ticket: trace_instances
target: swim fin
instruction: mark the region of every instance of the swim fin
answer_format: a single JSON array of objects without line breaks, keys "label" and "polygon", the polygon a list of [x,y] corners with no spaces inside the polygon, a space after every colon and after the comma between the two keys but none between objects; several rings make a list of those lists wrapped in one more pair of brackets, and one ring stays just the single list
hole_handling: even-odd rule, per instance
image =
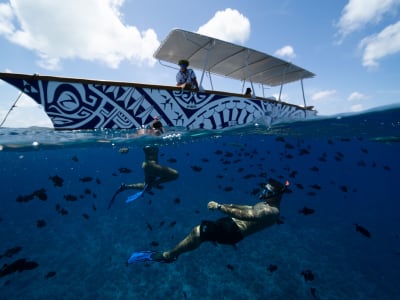
[{"label": "swim fin", "polygon": [[138,252],[133,252],[128,260],[128,264],[134,263],[137,262],[142,262],[151,261],[153,260],[152,257],[153,254],[157,252],[153,251],[140,251]]},{"label": "swim fin", "polygon": [[132,202],[133,201],[139,198],[143,195],[146,190],[148,186],[148,184],[145,185],[143,190],[136,193],[132,195],[127,198],[126,203]]},{"label": "swim fin", "polygon": [[175,259],[177,258],[168,259],[164,258],[162,254],[162,252],[151,251],[147,250],[149,251],[145,251],[133,252],[128,260],[128,264],[130,264],[138,262],[142,262],[151,261],[165,263],[171,263],[177,260]]}]

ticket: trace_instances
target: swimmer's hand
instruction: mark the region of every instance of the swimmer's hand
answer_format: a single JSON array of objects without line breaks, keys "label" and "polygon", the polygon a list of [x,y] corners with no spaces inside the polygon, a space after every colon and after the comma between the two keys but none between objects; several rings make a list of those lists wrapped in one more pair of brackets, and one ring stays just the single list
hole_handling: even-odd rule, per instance
[{"label": "swimmer's hand", "polygon": [[217,210],[219,208],[219,204],[218,203],[214,201],[210,201],[207,206],[209,210]]}]

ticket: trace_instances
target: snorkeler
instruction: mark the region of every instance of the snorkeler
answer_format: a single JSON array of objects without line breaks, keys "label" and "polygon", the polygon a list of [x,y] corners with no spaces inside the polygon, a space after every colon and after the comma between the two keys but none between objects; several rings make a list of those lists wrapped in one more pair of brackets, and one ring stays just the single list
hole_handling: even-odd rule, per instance
[{"label": "snorkeler", "polygon": [[128,202],[132,201],[143,195],[144,191],[149,190],[153,187],[161,188],[160,185],[167,182],[173,181],[177,179],[179,175],[178,171],[172,168],[159,164],[158,160],[158,156],[159,148],[156,146],[147,146],[143,148],[145,155],[145,159],[142,164],[142,168],[144,172],[144,182],[134,183],[130,184],[126,184],[122,183],[119,189],[115,193],[112,198],[108,206],[109,209],[114,201],[116,197],[119,193],[128,189],[137,189],[142,191],[134,195]]},{"label": "snorkeler", "polygon": [[189,234],[177,245],[173,249],[163,252],[146,251],[134,252],[129,259],[128,263],[147,261],[153,261],[170,263],[175,261],[181,254],[198,248],[202,242],[210,241],[222,244],[234,245],[246,237],[254,233],[269,227],[277,223],[280,212],[280,205],[283,194],[289,184],[288,180],[285,185],[271,178],[266,185],[265,190],[259,198],[264,200],[252,206],[248,205],[220,204],[212,200],[208,204],[208,210],[218,210],[227,216],[214,221],[202,221],[200,225],[195,226]]}]

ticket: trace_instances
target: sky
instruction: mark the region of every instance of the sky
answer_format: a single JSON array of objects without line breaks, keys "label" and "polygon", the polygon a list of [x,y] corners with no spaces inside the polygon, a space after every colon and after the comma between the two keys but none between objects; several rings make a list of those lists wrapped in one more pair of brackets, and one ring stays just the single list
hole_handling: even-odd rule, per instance
[{"label": "sky", "polygon": [[[303,80],[307,105],[313,105],[321,117],[363,111],[400,102],[400,0],[337,0],[331,1],[309,0],[265,0],[261,1],[227,0],[180,1],[132,0],[0,0],[0,72],[8,72],[109,80],[168,85],[175,85],[176,69],[163,67],[152,55],[173,28],[178,28],[211,36],[270,54],[291,62],[316,74],[314,78]],[[9,127],[51,126],[51,122],[38,104],[26,96],[22,95],[2,126]],[[19,91],[0,80],[0,123],[19,96]],[[302,105],[303,99],[300,82],[296,82],[283,87],[281,99],[291,103]],[[214,89],[242,93],[242,82],[217,78],[213,80]],[[255,85],[255,94],[261,96],[278,96],[280,87],[263,87]],[[195,70],[197,77],[201,76],[201,70]]]}]

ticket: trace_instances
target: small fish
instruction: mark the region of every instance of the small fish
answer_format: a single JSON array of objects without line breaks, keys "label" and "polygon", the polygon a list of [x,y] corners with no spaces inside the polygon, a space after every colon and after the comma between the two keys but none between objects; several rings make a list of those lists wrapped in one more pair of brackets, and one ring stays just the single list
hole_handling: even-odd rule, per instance
[{"label": "small fish", "polygon": [[226,266],[229,270],[233,271],[234,270],[234,266],[230,264],[227,264]]},{"label": "small fish", "polygon": [[305,205],[303,208],[304,209],[299,210],[299,213],[301,213],[305,215],[309,215],[314,213],[315,211],[314,209],[306,207]]},{"label": "small fish", "polygon": [[233,191],[233,187],[231,186],[226,186],[226,188],[225,186],[223,190],[226,192],[228,192]]},{"label": "small fish", "polygon": [[125,147],[122,147],[118,149],[119,153],[123,154],[127,154],[129,152],[129,148]]},{"label": "small fish", "polygon": [[275,272],[278,268],[278,266],[276,265],[270,264],[267,268],[268,271],[272,273],[273,272]]},{"label": "small fish", "polygon": [[33,192],[33,195],[43,201],[45,201],[49,198],[48,197],[46,193],[46,191],[43,187],[42,189],[37,190]]},{"label": "small fish", "polygon": [[80,161],[79,160],[77,156],[73,156],[72,159],[72,161],[76,162]]},{"label": "small fish", "polygon": [[302,271],[301,274],[304,277],[305,281],[313,281],[315,277],[311,270],[304,270],[306,271]]},{"label": "small fish", "polygon": [[314,172],[318,172],[319,170],[319,168],[315,166],[313,166],[310,170]]},{"label": "small fish", "polygon": [[178,161],[174,158],[169,158],[167,161],[170,163],[175,163]]},{"label": "small fish", "polygon": [[88,220],[89,219],[89,215],[85,213],[82,214],[82,215],[84,219]]},{"label": "small fish", "polygon": [[0,258],[5,257],[11,258],[13,256],[18,253],[22,250],[22,247],[18,246],[15,247],[7,249],[4,253],[0,255]]},{"label": "small fish", "polygon": [[66,194],[68,195],[64,195],[64,199],[67,201],[74,201],[78,200],[77,196],[70,194]]},{"label": "small fish", "polygon": [[53,176],[48,177],[53,181],[54,186],[58,187],[62,187],[63,185],[64,179],[57,175]]},{"label": "small fish", "polygon": [[41,219],[39,219],[38,221],[37,219],[36,225],[38,228],[42,228],[46,226],[47,224],[45,220]]},{"label": "small fish", "polygon": [[55,271],[51,271],[49,272],[45,275],[46,280],[47,279],[54,277],[56,274],[56,272]]},{"label": "small fish", "polygon": [[131,173],[132,171],[133,170],[123,167],[122,167],[118,169],[119,172],[125,174]]},{"label": "small fish", "polygon": [[84,177],[83,177],[78,180],[85,183],[90,182],[94,179],[92,177],[88,176]]},{"label": "small fish", "polygon": [[310,186],[312,188],[316,190],[321,190],[321,186],[317,184],[314,184]]},{"label": "small fish", "polygon": [[179,198],[175,198],[174,201],[175,204],[180,204],[181,203],[181,199]]},{"label": "small fish", "polygon": [[202,171],[202,168],[198,166],[191,166],[191,169],[196,172],[198,172]]},{"label": "small fish", "polygon": [[160,244],[156,241],[152,241],[150,244],[150,246],[154,247],[158,247],[159,245]]},{"label": "small fish", "polygon": [[354,224],[357,232],[361,233],[363,235],[368,238],[371,238],[371,234],[366,228],[361,226],[362,225],[356,224]]}]

